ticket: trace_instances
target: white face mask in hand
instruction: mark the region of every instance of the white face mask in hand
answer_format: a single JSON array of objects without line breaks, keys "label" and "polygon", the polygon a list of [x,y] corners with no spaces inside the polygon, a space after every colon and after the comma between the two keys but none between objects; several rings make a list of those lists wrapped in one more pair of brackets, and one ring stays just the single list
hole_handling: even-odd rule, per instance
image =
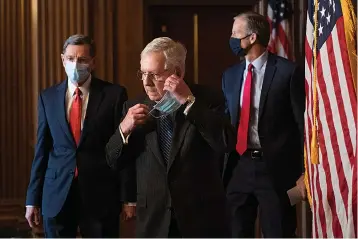
[{"label": "white face mask in hand", "polygon": [[[149,112],[153,117],[158,118],[163,117],[170,114],[174,112],[180,108],[181,104],[171,93],[167,91],[160,101],[155,105],[154,105],[153,109]],[[158,114],[154,114],[153,110],[156,110],[160,112],[158,117]]]}]

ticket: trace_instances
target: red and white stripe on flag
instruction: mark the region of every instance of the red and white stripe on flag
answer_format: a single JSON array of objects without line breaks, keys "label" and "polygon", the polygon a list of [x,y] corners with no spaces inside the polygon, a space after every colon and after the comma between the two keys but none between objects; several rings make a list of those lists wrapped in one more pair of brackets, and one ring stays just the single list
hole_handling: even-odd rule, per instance
[{"label": "red and white stripe on flag", "polygon": [[344,20],[339,0],[332,0],[318,1],[317,43],[317,104],[318,146],[319,164],[312,164],[311,157],[311,147],[313,120],[313,92],[314,62],[313,52],[314,42],[314,23],[313,19],[314,1],[308,0],[308,6],[306,35],[305,44],[305,68],[306,90],[305,135],[306,165],[306,174],[313,217],[312,232],[314,237],[345,237],[352,238],[357,236],[357,112],[357,101],[348,54],[344,26]]},{"label": "red and white stripe on flag", "polygon": [[290,26],[288,18],[288,15],[291,10],[289,2],[286,0],[270,0],[268,3],[267,17],[270,24],[270,28],[271,34],[268,49],[271,52],[288,59],[293,60],[292,47],[290,41]]}]

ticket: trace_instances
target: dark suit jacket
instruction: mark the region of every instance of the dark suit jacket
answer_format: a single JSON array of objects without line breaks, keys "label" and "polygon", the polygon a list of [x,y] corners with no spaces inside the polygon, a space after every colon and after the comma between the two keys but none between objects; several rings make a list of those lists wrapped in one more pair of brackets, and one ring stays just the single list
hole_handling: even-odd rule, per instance
[{"label": "dark suit jacket", "polygon": [[[300,176],[303,171],[303,138],[305,98],[304,76],[299,70],[297,65],[291,62],[286,59],[269,53],[263,83],[259,107],[259,115],[258,130],[260,142],[263,153],[263,159],[267,161],[274,182],[274,186],[278,189],[286,190],[294,186],[296,181]],[[240,96],[243,78],[243,73],[245,69],[245,60],[239,64],[227,69],[223,75],[222,83],[222,87],[226,100],[226,111],[231,117],[231,124],[235,126],[237,131],[240,119]],[[236,165],[239,155],[234,151],[229,155],[225,169],[224,180],[226,184],[232,177],[232,172]],[[232,188],[230,184],[228,190],[236,190]],[[235,188],[239,185],[231,185]]]},{"label": "dark suit jacket", "polygon": [[[137,182],[137,224],[136,229],[137,237],[168,237],[168,233],[172,209],[174,210],[180,231],[184,237],[229,237],[229,223],[226,218],[226,202],[224,188],[222,184],[220,172],[220,156],[233,149],[235,141],[233,128],[230,124],[229,120],[224,118],[224,99],[222,95],[197,86],[191,89],[197,99],[186,117],[183,113],[183,106],[174,114],[175,120],[174,133],[169,166],[165,166],[158,144],[157,133],[157,121],[152,119],[143,126],[137,128],[130,136],[128,145],[124,145],[118,129],[107,145],[107,159],[112,168],[136,166],[136,177],[132,180]],[[125,114],[129,108],[140,102],[150,104],[149,99],[125,103]]]},{"label": "dark suit jacket", "polygon": [[[120,86],[111,84],[92,77],[88,104],[79,146],[77,148],[66,118],[65,105],[65,98],[67,87],[67,80],[60,83],[41,92],[38,102],[38,122],[37,141],[29,185],[27,192],[26,205],[40,206],[45,217],[55,217],[61,209],[65,201],[72,183],[77,160],[79,174],[78,178],[80,193],[83,205],[92,216],[104,216],[111,212],[119,214],[120,202],[120,193],[118,175],[109,168],[106,162],[105,147],[110,137],[115,131],[122,116],[122,107],[127,98],[126,89]],[[122,194],[122,198],[128,196]]]}]

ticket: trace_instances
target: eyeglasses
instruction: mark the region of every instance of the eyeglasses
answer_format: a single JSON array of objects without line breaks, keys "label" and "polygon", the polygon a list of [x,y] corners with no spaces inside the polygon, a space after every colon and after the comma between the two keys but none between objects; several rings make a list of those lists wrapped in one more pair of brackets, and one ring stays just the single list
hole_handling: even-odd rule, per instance
[{"label": "eyeglasses", "polygon": [[89,62],[93,59],[92,58],[80,57],[76,58],[78,57],[70,56],[64,56],[64,57],[67,61],[74,62],[77,60],[77,63],[82,64],[86,64],[91,63]]},{"label": "eyeglasses", "polygon": [[143,80],[144,80],[144,77],[147,77],[149,79],[154,80],[158,82],[164,82],[165,80],[166,79],[161,79],[161,77],[165,72],[166,74],[167,70],[162,71],[164,72],[159,73],[143,72],[140,70],[138,70],[137,75],[138,79]]}]

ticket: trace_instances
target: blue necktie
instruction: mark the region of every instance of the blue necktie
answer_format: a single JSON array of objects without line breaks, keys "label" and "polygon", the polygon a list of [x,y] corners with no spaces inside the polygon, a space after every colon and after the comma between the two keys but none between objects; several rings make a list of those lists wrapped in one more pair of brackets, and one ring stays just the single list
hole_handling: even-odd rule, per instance
[{"label": "blue necktie", "polygon": [[159,119],[159,128],[158,132],[159,142],[159,146],[166,165],[168,165],[169,158],[171,149],[172,138],[173,134],[173,120],[171,114],[166,116]]}]

